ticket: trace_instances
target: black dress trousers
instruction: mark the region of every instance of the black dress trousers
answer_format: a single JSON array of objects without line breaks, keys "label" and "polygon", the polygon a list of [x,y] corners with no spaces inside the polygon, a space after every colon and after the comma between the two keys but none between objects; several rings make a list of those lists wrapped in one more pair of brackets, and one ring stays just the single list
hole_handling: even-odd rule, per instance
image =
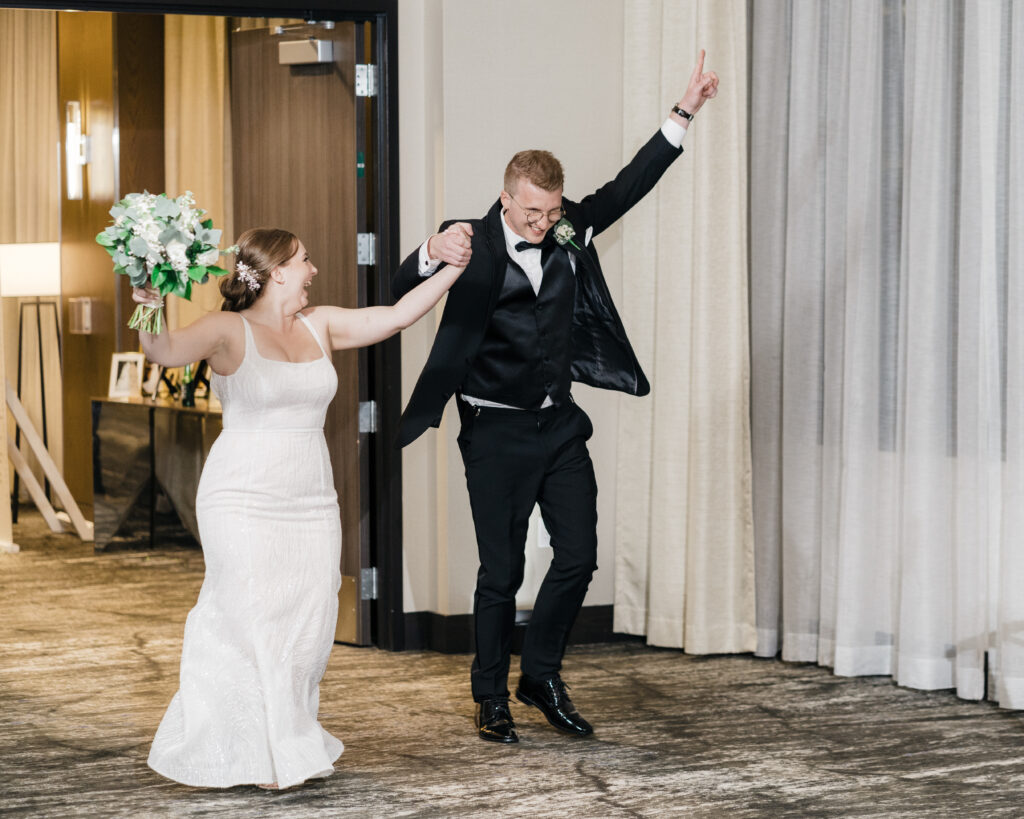
[{"label": "black dress trousers", "polygon": [[594,431],[588,416],[572,400],[560,406],[533,411],[473,407],[459,399],[462,428],[458,439],[464,463],[481,564],[474,599],[475,657],[471,671],[472,692],[476,702],[492,697],[507,697],[512,634],[515,621],[515,595],[523,580],[528,520],[536,503],[552,541],[553,559],[539,591],[525,637],[521,661],[522,673],[542,679],[559,672],[568,636],[579,611],[596,567],[596,483],[593,466],[586,443]]}]

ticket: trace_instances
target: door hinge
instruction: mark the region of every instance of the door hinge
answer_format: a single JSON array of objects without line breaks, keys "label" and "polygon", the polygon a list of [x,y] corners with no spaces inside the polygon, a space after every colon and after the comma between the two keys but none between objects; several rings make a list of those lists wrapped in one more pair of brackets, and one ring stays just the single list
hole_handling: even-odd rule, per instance
[{"label": "door hinge", "polygon": [[378,599],[378,574],[376,566],[371,568],[363,568],[360,572],[360,600],[374,600]]},{"label": "door hinge", "polygon": [[377,408],[376,401],[369,401],[359,402],[359,433],[377,433]]},{"label": "door hinge", "polygon": [[372,233],[357,233],[357,265],[370,266],[375,265],[376,261],[376,236]]},{"label": "door hinge", "polygon": [[378,91],[378,70],[376,65],[370,64],[356,64],[355,89],[355,95],[358,97],[373,97],[377,95]]}]

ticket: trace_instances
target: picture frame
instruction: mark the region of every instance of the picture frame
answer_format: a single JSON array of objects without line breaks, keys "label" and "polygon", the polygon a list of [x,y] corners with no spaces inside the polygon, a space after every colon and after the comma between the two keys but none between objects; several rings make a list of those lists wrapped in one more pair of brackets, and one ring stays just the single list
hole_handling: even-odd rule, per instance
[{"label": "picture frame", "polygon": [[141,353],[114,353],[111,358],[111,364],[108,391],[108,398],[128,398],[141,396],[142,387],[145,364],[145,356]]}]

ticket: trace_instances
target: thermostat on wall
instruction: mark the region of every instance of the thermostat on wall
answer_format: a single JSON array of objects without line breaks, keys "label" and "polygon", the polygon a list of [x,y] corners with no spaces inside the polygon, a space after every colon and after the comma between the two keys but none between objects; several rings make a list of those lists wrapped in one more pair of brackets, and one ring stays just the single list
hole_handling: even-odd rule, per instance
[{"label": "thermostat on wall", "polygon": [[69,309],[69,332],[73,334],[93,334],[93,317],[95,300],[89,297],[76,297],[68,299]]}]

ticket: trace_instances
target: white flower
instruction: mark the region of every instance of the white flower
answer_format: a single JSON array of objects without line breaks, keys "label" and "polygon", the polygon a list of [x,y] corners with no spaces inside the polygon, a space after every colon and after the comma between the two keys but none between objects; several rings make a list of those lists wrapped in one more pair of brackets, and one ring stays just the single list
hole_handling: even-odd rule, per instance
[{"label": "white flower", "polygon": [[215,265],[219,258],[219,252],[217,248],[213,247],[201,253],[197,258],[197,264],[204,266],[208,266]]},{"label": "white flower", "polygon": [[189,265],[186,253],[188,247],[183,243],[173,239],[166,247],[166,251],[167,257],[174,269],[181,273],[187,272]]},{"label": "white flower", "polygon": [[572,225],[567,219],[563,218],[555,225],[553,233],[556,242],[561,246],[568,244],[579,250],[578,246],[572,241],[575,234],[575,230]]}]

